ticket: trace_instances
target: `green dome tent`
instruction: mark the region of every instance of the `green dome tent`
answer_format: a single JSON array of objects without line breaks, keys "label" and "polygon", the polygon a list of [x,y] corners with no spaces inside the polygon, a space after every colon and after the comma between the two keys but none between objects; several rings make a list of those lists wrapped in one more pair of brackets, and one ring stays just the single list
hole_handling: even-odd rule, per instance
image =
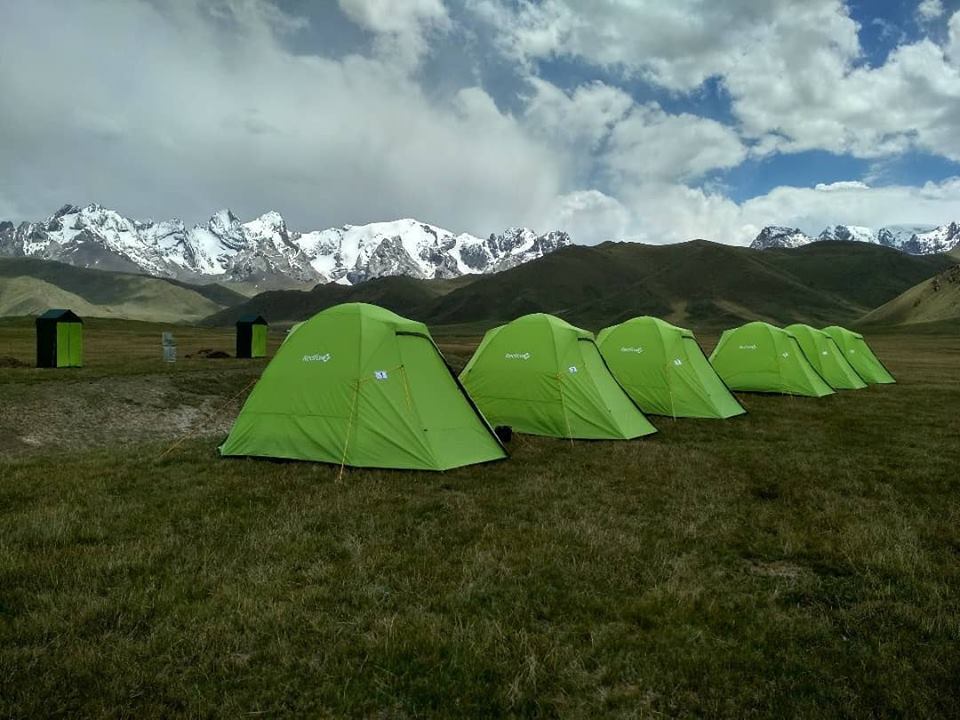
[{"label": "green dome tent", "polygon": [[359,467],[440,470],[505,458],[505,450],[450,371],[425,326],[373,305],[353,303],[332,307],[314,316],[286,338],[250,395],[220,451],[224,456],[256,456],[317,461]]},{"label": "green dome tent", "polygon": [[597,342],[601,353],[614,376],[640,408],[646,413],[677,417],[725,419],[745,412],[709,363],[691,331],[678,327],[654,317],[642,316],[600,331]]},{"label": "green dome tent", "polygon": [[835,341],[827,334],[808,325],[797,323],[784,328],[789,332],[793,333],[800,345],[807,359],[817,372],[833,389],[861,389],[867,386],[847,360]]},{"label": "green dome tent", "polygon": [[823,397],[834,392],[807,360],[796,338],[792,333],[763,322],[752,322],[735,329],[725,331],[710,357],[710,362],[729,388],[734,390],[786,394],[815,397]]},{"label": "green dome tent", "polygon": [[832,337],[858,375],[868,384],[891,384],[897,382],[873,352],[861,334],[851,331],[839,326],[823,327],[823,331]]},{"label": "green dome tent", "polygon": [[590,332],[577,328],[558,318],[544,314],[530,314],[489,331],[461,375],[461,380],[485,416],[495,425],[507,425],[521,433],[575,439],[630,439],[657,432],[607,369]]}]

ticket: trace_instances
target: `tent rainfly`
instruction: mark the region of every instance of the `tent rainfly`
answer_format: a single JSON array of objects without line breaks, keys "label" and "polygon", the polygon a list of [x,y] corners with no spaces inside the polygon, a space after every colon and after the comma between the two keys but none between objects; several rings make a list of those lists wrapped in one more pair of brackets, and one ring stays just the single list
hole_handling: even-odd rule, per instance
[{"label": "tent rainfly", "polygon": [[866,385],[844,356],[834,340],[827,334],[808,325],[798,323],[785,327],[787,331],[793,333],[811,365],[834,389],[864,389]]},{"label": "tent rainfly", "polygon": [[848,361],[860,377],[868,384],[891,384],[897,382],[893,376],[876,356],[864,339],[862,335],[839,326],[829,326],[822,330],[832,337]]},{"label": "tent rainfly", "polygon": [[267,353],[267,333],[268,323],[261,315],[244,315],[236,321],[236,358],[256,358],[265,357]]},{"label": "tent rainfly", "polygon": [[69,309],[51,309],[36,318],[36,334],[37,368],[83,367],[83,320]]},{"label": "tent rainfly", "polygon": [[691,331],[676,326],[654,317],[642,316],[600,331],[597,342],[604,359],[614,376],[644,413],[676,417],[723,419],[746,413],[709,363]]},{"label": "tent rainfly", "polygon": [[506,458],[506,451],[449,369],[425,326],[373,305],[350,303],[329,308],[312,317],[286,338],[252,391],[220,451],[223,456],[254,456],[315,461],[358,467],[440,470]]},{"label": "tent rainfly", "polygon": [[483,413],[493,424],[510,426],[516,432],[572,439],[631,439],[657,432],[608,370],[590,332],[577,328],[554,316],[539,313],[524,316],[488,332],[461,375],[461,380]]},{"label": "tent rainfly", "polygon": [[711,364],[729,388],[733,390],[821,397],[833,394],[833,390],[811,365],[805,356],[796,338],[792,333],[764,322],[752,322],[735,329],[724,331],[717,346],[710,357]]}]

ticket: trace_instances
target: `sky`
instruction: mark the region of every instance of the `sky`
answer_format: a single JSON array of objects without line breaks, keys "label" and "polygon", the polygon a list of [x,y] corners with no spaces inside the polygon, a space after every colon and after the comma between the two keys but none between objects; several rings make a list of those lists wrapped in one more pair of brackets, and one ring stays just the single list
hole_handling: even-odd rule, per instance
[{"label": "sky", "polygon": [[65,203],[99,203],[132,217],[201,222],[224,206],[246,220],[275,209],[298,231],[411,217],[455,231],[483,236],[515,226],[568,231],[576,243],[593,244],[613,239],[665,244],[698,238],[747,245],[765,225],[778,223],[816,234],[828,225],[940,224],[960,219],[960,0],[441,0],[0,0],[0,219],[40,220]]}]

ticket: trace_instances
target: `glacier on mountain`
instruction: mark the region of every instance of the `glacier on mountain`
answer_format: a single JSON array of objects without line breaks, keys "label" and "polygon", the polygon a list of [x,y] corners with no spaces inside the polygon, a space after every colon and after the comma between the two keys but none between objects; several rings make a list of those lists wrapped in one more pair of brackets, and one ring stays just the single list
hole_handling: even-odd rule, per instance
[{"label": "glacier on mountain", "polygon": [[960,224],[950,223],[942,226],[920,225],[898,225],[882,227],[876,231],[870,228],[861,226],[836,225],[825,228],[817,237],[812,237],[795,228],[772,226],[765,227],[756,237],[750,246],[754,249],[787,248],[794,248],[821,241],[839,241],[862,242],[880,245],[897,249],[910,254],[922,255],[949,252],[960,246]]},{"label": "glacier on mountain", "polygon": [[417,278],[454,278],[462,275],[495,272],[526,262],[570,244],[570,237],[562,231],[539,234],[525,228],[512,228],[484,239],[467,234],[458,234],[411,218],[301,233],[289,230],[282,216],[274,210],[244,224],[229,209],[216,212],[207,223],[188,228],[178,219],[157,222],[132,220],[94,203],[82,208],[68,204],[41,223],[0,223],[0,255],[31,256],[102,269],[144,273],[187,280],[221,280],[273,285],[335,282],[347,285],[389,275],[407,275]]}]

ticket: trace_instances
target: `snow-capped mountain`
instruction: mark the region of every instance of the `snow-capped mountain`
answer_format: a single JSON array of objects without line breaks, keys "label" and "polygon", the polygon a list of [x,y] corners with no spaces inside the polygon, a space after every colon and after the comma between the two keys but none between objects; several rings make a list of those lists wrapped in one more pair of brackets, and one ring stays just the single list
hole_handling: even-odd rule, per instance
[{"label": "snow-capped mountain", "polygon": [[750,247],[754,249],[783,248],[793,248],[807,244],[813,240],[798,229],[781,226],[767,226],[757,236]]},{"label": "snow-capped mountain", "polygon": [[411,219],[301,233],[289,230],[279,212],[269,212],[245,224],[228,210],[218,211],[207,223],[187,229],[182,221],[135,221],[96,204],[81,208],[67,204],[42,223],[0,223],[0,255],[27,256],[56,260],[86,267],[137,272],[178,279],[236,281],[272,284],[340,282],[350,284],[381,276],[406,275],[418,278],[451,278],[466,274],[495,272],[526,262],[570,244],[569,236],[561,231],[539,235],[529,229],[513,228],[484,240],[467,234],[458,234]]},{"label": "snow-capped mountain", "polygon": [[759,233],[750,247],[754,249],[783,248],[794,248],[820,241],[844,241],[867,242],[897,249],[910,254],[922,255],[948,252],[960,246],[960,226],[957,222],[941,226],[920,225],[912,226],[904,225],[883,227],[875,231],[868,227],[839,225],[828,227],[815,237],[808,236],[798,229],[775,226],[768,226]]},{"label": "snow-capped mountain", "polygon": [[914,233],[910,238],[902,244],[902,249],[912,254],[927,254],[949,252],[960,247],[960,224],[953,222],[948,225],[933,228],[923,232]]},{"label": "snow-capped mountain", "polygon": [[869,228],[860,226],[854,226],[836,225],[825,229],[817,236],[817,241],[846,241],[869,242],[875,242],[875,232]]}]

